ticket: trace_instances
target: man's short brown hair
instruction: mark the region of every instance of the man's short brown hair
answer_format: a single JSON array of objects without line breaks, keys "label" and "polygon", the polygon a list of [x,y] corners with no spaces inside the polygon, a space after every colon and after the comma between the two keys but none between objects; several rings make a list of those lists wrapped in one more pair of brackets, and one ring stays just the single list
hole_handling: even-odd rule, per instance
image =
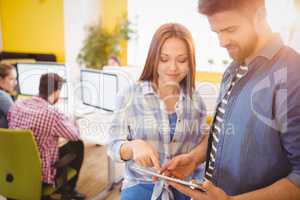
[{"label": "man's short brown hair", "polygon": [[245,13],[254,14],[255,14],[257,10],[261,8],[265,8],[265,0],[199,0],[198,5],[198,9],[200,13],[209,16],[219,12],[238,9],[247,11],[249,11]]},{"label": "man's short brown hair", "polygon": [[53,93],[59,90],[61,90],[62,87],[65,82],[65,80],[57,74],[55,73],[46,73],[48,74],[43,74],[40,79],[39,90],[39,96],[45,99],[49,99],[47,98]]}]

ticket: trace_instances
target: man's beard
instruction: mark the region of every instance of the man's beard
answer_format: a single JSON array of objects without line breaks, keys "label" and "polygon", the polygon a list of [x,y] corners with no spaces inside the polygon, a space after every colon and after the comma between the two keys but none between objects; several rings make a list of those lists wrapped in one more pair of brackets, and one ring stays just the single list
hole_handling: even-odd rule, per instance
[{"label": "man's beard", "polygon": [[[256,47],[258,40],[257,42],[257,38],[258,37],[254,38],[245,45],[245,48],[243,48],[239,45],[237,44],[231,45],[228,47],[226,47],[229,54],[231,58],[240,64],[245,64],[245,60],[253,53]],[[231,48],[233,47],[237,50],[233,53],[230,53],[229,48]]]}]

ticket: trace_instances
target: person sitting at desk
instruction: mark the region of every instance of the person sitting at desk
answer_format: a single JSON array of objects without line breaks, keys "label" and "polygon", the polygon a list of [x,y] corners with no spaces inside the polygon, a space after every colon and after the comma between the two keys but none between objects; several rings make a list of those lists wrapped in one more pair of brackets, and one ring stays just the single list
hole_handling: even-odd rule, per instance
[{"label": "person sitting at desk", "polygon": [[[188,157],[193,157],[194,153],[193,149],[198,145],[207,142],[207,135],[203,134],[205,127],[206,108],[200,96],[195,90],[195,53],[193,41],[191,34],[184,26],[174,23],[162,25],[154,35],[150,47],[144,70],[138,82],[125,91],[120,97],[117,102],[117,109],[114,114],[115,115],[108,133],[112,139],[108,145],[108,154],[116,161],[125,161],[125,170],[124,179],[121,196],[121,200],[152,199],[169,199],[184,200],[190,198],[170,187],[163,181],[156,181],[154,185],[150,176],[142,173],[133,168],[136,164],[143,167],[153,167],[159,172],[160,166],[173,159]],[[195,175],[201,176],[201,166]]]},{"label": "person sitting at desk", "polygon": [[110,56],[109,56],[107,64],[109,66],[121,66],[120,60],[119,60],[117,56],[113,55],[112,55]]},{"label": "person sitting at desk", "polygon": [[[53,106],[59,99],[61,90],[64,80],[58,75],[54,73],[49,73],[41,76],[39,87],[39,96],[24,100],[17,101],[10,109],[8,115],[9,128],[31,129],[33,133],[37,143],[41,157],[42,163],[42,176],[43,184],[47,184],[55,186],[55,182],[63,170],[59,167],[57,171],[54,165],[58,160],[68,154],[75,154],[76,158],[67,165],[77,170],[77,175],[73,178],[61,188],[63,194],[68,199],[85,199],[84,195],[77,192],[75,189],[83,159],[83,154],[84,148],[83,143],[80,139],[80,134],[78,128],[63,114],[56,110]],[[71,141],[60,148],[58,146],[59,136]]]},{"label": "person sitting at desk", "polygon": [[2,63],[0,63],[0,128],[7,128],[8,126],[7,118],[7,114],[10,108],[13,103],[13,100],[9,94],[13,92],[16,85],[16,76],[17,78],[16,71],[14,67],[14,66]]}]

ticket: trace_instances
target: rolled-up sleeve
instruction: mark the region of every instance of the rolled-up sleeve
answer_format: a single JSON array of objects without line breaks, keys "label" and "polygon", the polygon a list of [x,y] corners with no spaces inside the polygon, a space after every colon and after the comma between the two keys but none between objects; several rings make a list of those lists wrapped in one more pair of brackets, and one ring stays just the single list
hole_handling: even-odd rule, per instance
[{"label": "rolled-up sleeve", "polygon": [[119,95],[118,96],[116,104],[116,109],[114,112],[113,118],[110,126],[108,130],[109,140],[107,146],[106,144],[107,152],[107,153],[114,161],[123,162],[123,161],[120,156],[120,149],[123,144],[127,142],[128,142],[128,136],[130,133],[130,129],[128,121],[129,121],[129,113],[128,113],[130,109],[131,103],[133,97],[133,93],[128,91],[131,89],[127,89]]}]

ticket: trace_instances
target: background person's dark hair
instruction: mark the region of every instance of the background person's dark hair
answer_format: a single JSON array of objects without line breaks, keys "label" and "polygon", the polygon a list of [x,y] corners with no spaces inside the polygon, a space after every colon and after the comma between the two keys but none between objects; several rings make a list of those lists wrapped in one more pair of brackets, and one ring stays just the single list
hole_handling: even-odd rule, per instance
[{"label": "background person's dark hair", "polygon": [[10,74],[11,70],[15,69],[14,68],[14,66],[12,65],[7,64],[3,63],[0,63],[0,77],[3,78],[4,78]]},{"label": "background person's dark hair", "polygon": [[248,14],[252,15],[256,14],[256,11],[261,8],[265,8],[265,0],[199,0],[198,3],[198,11],[202,14],[209,16],[210,16],[216,13],[224,11],[233,10],[237,9],[243,11],[244,14]]},{"label": "background person's dark hair", "polygon": [[65,82],[65,80],[57,74],[55,73],[46,73],[48,74],[43,74],[40,79],[39,90],[39,96],[44,99],[47,100],[50,95],[54,92],[61,90],[62,87]]}]

